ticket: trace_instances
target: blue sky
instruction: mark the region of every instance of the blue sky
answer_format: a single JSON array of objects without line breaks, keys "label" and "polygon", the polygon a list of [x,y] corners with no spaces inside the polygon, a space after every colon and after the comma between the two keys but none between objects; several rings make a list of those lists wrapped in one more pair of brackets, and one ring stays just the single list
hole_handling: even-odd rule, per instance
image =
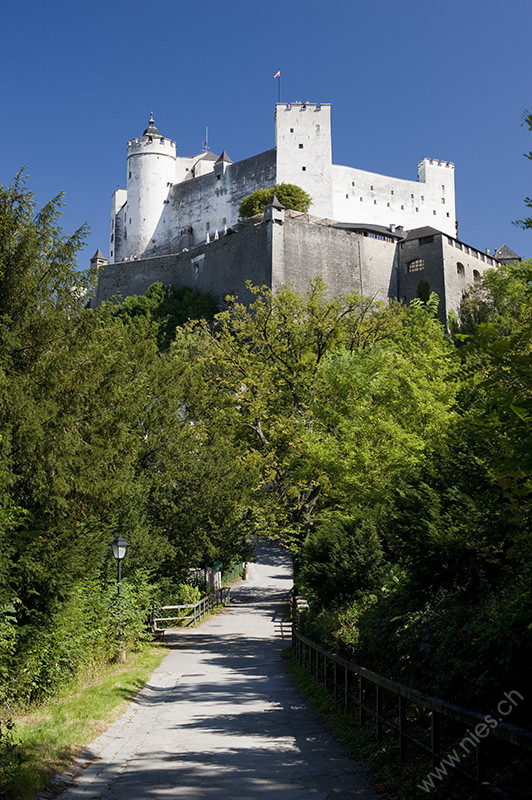
[{"label": "blue sky", "polygon": [[98,246],[108,256],[110,197],[117,186],[126,187],[126,140],[142,133],[152,108],[161,133],[176,140],[180,155],[199,153],[207,125],[210,149],[218,153],[224,148],[235,162],[274,146],[273,110],[277,95],[276,70],[282,70],[282,99],[333,103],[333,162],[415,180],[418,162],[424,155],[452,161],[456,164],[456,196],[460,238],[476,247],[493,249],[505,242],[519,254],[532,256],[532,232],[521,231],[511,223],[525,214],[524,197],[532,194],[532,164],[522,154],[532,148],[532,135],[521,124],[523,110],[532,107],[530,52],[532,5],[529,0],[418,0],[328,1],[307,0],[214,2],[82,0],[29,0],[3,8],[3,62],[0,182],[7,184],[23,164],[40,205],[63,189],[66,203],[61,225],[70,233],[86,220],[92,229],[78,263],[84,267]]}]

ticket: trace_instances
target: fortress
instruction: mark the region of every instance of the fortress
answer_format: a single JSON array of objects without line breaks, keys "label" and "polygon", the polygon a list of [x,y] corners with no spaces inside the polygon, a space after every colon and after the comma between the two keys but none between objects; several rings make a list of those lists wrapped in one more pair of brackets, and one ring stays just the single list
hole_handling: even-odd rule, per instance
[{"label": "fortress", "polygon": [[[331,104],[277,103],[275,111],[275,148],[234,164],[225,151],[218,157],[207,150],[192,157],[177,155],[176,142],[160,134],[152,117],[143,135],[127,143],[127,189],[117,189],[112,198],[109,261],[98,251],[90,262],[100,268],[95,303],[144,292],[155,280],[176,286],[185,285],[211,294],[221,304],[228,293],[247,301],[246,281],[276,289],[289,282],[297,291],[305,291],[314,275],[321,275],[332,294],[355,291],[384,300],[398,298],[406,302],[416,297],[420,280],[440,295],[440,313],[444,322],[450,309],[456,309],[468,285],[479,278],[484,270],[497,264],[498,260],[459,241],[456,234],[453,163],[424,157],[419,163],[417,180],[404,180],[332,163]],[[291,211],[274,202],[262,214],[247,220],[239,220],[239,206],[244,197],[256,190],[280,183],[297,184],[313,198],[309,215]]]}]

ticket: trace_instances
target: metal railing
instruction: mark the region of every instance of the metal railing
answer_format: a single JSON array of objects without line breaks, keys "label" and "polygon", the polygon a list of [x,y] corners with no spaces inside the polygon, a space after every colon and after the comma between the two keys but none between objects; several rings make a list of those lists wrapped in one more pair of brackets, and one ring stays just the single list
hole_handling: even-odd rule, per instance
[{"label": "metal railing", "polygon": [[[294,616],[292,630],[292,648],[298,663],[315,676],[316,680],[323,682],[348,713],[357,715],[361,725],[367,716],[374,718],[376,741],[382,741],[384,728],[397,733],[398,737],[400,761],[405,761],[408,744],[431,756],[433,769],[445,764],[455,772],[476,785],[478,797],[495,797],[501,800],[513,800],[509,794],[484,779],[485,772],[486,716],[430,696],[382,676],[325,649],[302,634],[298,628],[298,609],[301,605],[300,599],[294,598]],[[441,726],[444,720],[450,720],[465,727],[467,734],[461,741],[471,741],[475,754],[475,765],[473,772],[458,763],[450,763],[442,748]],[[532,732],[504,722],[495,720],[487,715],[496,725],[489,725],[489,735],[513,747],[532,751]],[[430,745],[423,741],[408,728],[407,704],[428,711],[430,718]],[[395,713],[387,716],[383,712],[384,700],[389,708],[395,696]],[[483,725],[482,737],[471,733],[471,728],[476,731]]]},{"label": "metal railing", "polygon": [[[172,627],[177,627],[184,622],[192,623],[194,626],[203,620],[212,609],[216,606],[222,605],[230,601],[230,587],[224,587],[214,591],[194,604],[174,605],[158,606],[152,613],[150,620],[151,628],[154,633],[160,632]],[[166,612],[168,611],[186,612],[184,613],[178,613],[171,616],[160,616],[161,612]]]}]

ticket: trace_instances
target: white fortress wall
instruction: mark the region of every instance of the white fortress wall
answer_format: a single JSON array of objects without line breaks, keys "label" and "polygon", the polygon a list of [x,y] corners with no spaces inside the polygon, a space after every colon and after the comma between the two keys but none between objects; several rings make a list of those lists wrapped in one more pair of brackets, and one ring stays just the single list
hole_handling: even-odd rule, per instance
[{"label": "white fortress wall", "polygon": [[245,196],[259,188],[271,186],[275,184],[275,149],[236,163],[218,162],[214,163],[214,170],[197,178],[176,184],[172,187],[166,211],[174,234],[174,241],[179,244],[180,238],[192,227],[191,244],[197,245],[222,235],[239,220],[239,206]]},{"label": "white fortress wall", "polygon": [[429,159],[424,159],[419,166],[420,180],[414,181],[386,176],[350,167],[337,165],[332,166],[334,202],[332,218],[344,222],[362,222],[385,226],[403,226],[406,230],[429,225],[453,236],[455,232],[454,167],[446,162],[437,162],[434,166]]},{"label": "white fortress wall", "polygon": [[198,156],[189,157],[177,156],[176,159],[175,184],[183,181],[192,179],[193,175],[193,166],[198,157]]},{"label": "white fortress wall", "polygon": [[110,262],[122,260],[125,254],[124,249],[124,238],[125,214],[127,199],[127,191],[123,189],[118,189],[112,194],[111,210],[110,247]]},{"label": "white fortress wall", "polygon": [[292,183],[298,185],[312,197],[310,212],[313,216],[332,219],[333,213],[332,179],[331,106],[327,103],[282,103],[275,106],[277,164],[276,183]]}]

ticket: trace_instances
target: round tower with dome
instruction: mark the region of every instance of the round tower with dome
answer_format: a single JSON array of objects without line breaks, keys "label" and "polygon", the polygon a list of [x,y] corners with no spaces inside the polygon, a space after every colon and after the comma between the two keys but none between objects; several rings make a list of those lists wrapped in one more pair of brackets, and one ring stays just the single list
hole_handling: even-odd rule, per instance
[{"label": "round tower with dome", "polygon": [[127,203],[123,220],[122,241],[122,257],[140,257],[153,254],[172,235],[170,230],[165,233],[164,226],[168,226],[165,219],[165,212],[168,196],[176,175],[176,142],[161,135],[151,114],[149,122],[141,137],[130,140],[127,145]]}]

